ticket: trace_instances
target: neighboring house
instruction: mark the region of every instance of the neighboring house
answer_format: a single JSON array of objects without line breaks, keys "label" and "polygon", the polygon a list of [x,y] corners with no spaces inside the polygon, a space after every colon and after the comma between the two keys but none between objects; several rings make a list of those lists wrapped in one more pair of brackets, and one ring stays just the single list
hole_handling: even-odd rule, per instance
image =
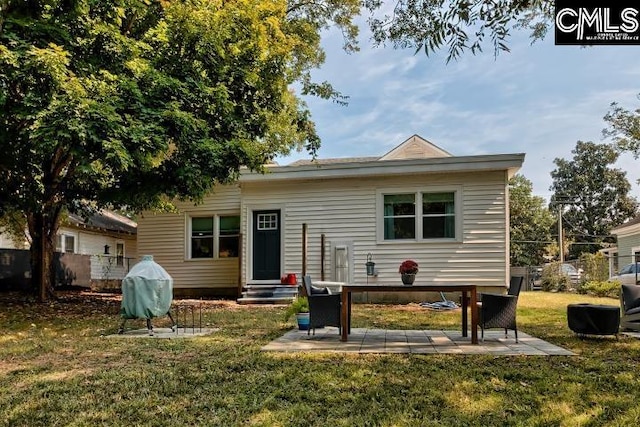
[{"label": "neighboring house", "polygon": [[120,281],[137,261],[137,223],[128,218],[110,211],[103,210],[86,219],[76,214],[69,214],[59,228],[56,243],[56,251],[67,254],[72,253],[90,256],[91,284],[93,288],[100,288],[99,283],[101,282],[108,287],[120,287]]},{"label": "neighboring house", "polygon": [[[377,158],[335,159],[296,162],[287,166],[268,165],[268,173],[243,172],[237,184],[217,187],[201,204],[177,203],[178,213],[145,213],[138,221],[138,248],[140,254],[150,254],[174,277],[174,292],[178,294],[238,296],[244,284],[275,283],[286,273],[300,273],[304,270],[316,280],[363,283],[401,283],[397,268],[404,259],[415,259],[421,266],[415,283],[475,283],[484,288],[504,288],[509,280],[508,181],[521,167],[525,154],[508,154],[455,157],[418,136],[414,135],[384,156]],[[375,262],[376,276],[367,276],[366,262]],[[306,252],[303,248],[303,226],[306,226]]]},{"label": "neighboring house", "polygon": [[[62,220],[57,234],[56,245],[56,251],[61,254],[60,259],[64,267],[64,276],[57,279],[72,285],[91,287],[98,289],[120,287],[120,282],[129,270],[130,266],[137,262],[137,223],[125,217],[112,212],[103,210],[86,219],[74,214],[69,214]],[[0,250],[28,250],[29,245],[28,241],[17,245],[10,238],[6,236],[0,236]],[[4,251],[7,267],[11,259],[18,259],[18,257],[12,257],[8,251]],[[17,272],[18,267],[11,266],[14,275],[18,274],[24,276],[22,272]],[[29,265],[21,265],[19,269],[28,271]],[[29,258],[19,257],[22,261]]]},{"label": "neighboring house", "polygon": [[615,275],[621,268],[628,264],[635,262],[640,262],[640,215],[615,228],[610,232],[617,236],[617,248],[611,248],[606,255],[610,255],[610,269],[611,275]]}]

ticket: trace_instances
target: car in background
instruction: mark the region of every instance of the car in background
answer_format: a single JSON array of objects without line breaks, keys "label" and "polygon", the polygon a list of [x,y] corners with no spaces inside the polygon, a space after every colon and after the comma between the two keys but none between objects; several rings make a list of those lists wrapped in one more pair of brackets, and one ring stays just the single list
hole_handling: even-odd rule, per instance
[{"label": "car in background", "polygon": [[640,279],[640,263],[633,263],[626,265],[619,271],[617,275],[612,276],[610,280],[614,280],[618,281],[622,284],[636,284]]},{"label": "car in background", "polygon": [[566,276],[568,276],[572,284],[577,285],[581,280],[582,269],[578,269],[571,264],[563,263],[561,266],[561,273]]}]

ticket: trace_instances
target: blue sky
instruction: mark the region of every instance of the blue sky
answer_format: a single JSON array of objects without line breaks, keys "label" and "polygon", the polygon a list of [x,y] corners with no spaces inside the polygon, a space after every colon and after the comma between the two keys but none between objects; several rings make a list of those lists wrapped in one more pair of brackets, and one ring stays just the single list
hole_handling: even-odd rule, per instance
[{"label": "blue sky", "polygon": [[[577,46],[555,46],[552,32],[545,40],[531,45],[527,33],[515,31],[510,42],[511,53],[500,53],[496,59],[490,47],[481,55],[464,54],[461,59],[446,64],[444,52],[426,57],[423,53],[413,54],[413,50],[395,50],[391,48],[372,48],[364,29],[360,38],[361,52],[348,54],[341,50],[341,34],[336,31],[326,32],[323,44],[328,55],[325,65],[313,74],[316,80],[328,80],[340,91],[350,97],[348,106],[343,107],[329,101],[312,98],[306,98],[322,141],[319,158],[382,155],[412,135],[417,134],[455,155],[526,153],[525,162],[520,172],[533,182],[534,194],[548,198],[555,157],[570,159],[577,140],[603,142],[602,131],[606,125],[603,118],[614,100],[630,110],[640,107],[640,46],[600,46],[585,48]],[[640,177],[639,161],[626,153],[616,165],[625,170],[632,185],[632,194],[640,200],[640,187],[636,182]],[[304,153],[296,153],[277,160],[281,165],[308,156]]]}]

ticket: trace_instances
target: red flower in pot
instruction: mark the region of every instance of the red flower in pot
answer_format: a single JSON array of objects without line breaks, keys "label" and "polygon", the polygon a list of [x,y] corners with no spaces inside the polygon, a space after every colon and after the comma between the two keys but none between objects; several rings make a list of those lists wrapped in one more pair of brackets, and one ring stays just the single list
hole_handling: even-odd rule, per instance
[{"label": "red flower in pot", "polygon": [[400,264],[399,271],[400,274],[416,274],[419,270],[417,262],[416,262],[412,260],[405,260]]}]

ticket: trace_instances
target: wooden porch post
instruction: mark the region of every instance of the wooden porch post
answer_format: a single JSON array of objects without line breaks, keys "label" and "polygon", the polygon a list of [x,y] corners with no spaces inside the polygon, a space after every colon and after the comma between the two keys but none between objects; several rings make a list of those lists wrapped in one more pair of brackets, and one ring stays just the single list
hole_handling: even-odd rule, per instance
[{"label": "wooden porch post", "polygon": [[307,224],[303,222],[302,227],[302,268],[301,270],[302,276],[305,276],[307,271],[306,269],[307,265]]}]

